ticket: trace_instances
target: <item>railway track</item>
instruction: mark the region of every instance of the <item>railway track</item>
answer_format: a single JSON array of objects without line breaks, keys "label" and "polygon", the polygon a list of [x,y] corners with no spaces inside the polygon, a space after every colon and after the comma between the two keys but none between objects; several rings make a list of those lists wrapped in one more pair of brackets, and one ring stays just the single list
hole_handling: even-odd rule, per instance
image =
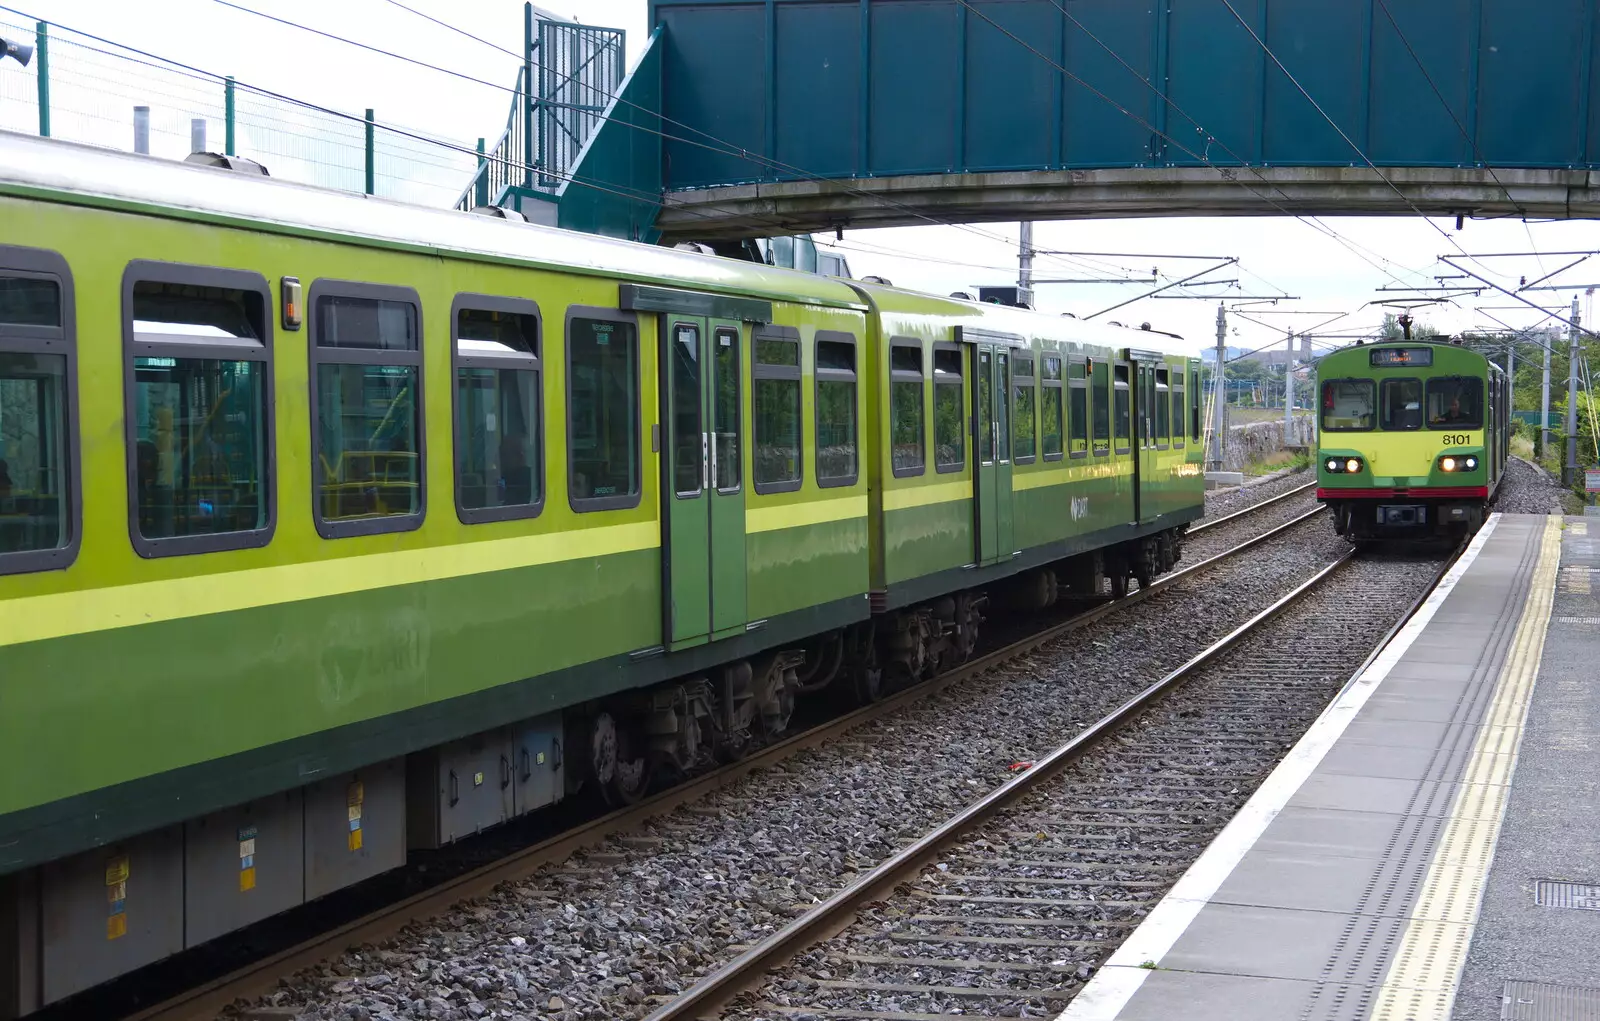
[{"label": "railway track", "polygon": [[[954,670],[774,744],[738,762],[688,780],[637,805],[603,815],[551,839],[529,846],[288,948],[266,956],[227,975],[196,986],[151,1007],[126,1015],[129,1021],[188,1021],[219,1016],[231,1005],[256,1000],[273,989],[283,977],[312,968],[354,946],[382,943],[409,925],[439,916],[453,905],[484,896],[500,884],[522,878],[618,834],[636,830],[648,821],[694,802],[753,773],[821,745],[875,719],[884,718],[926,697],[1008,662],[1073,631],[1142,602],[1318,516],[1320,508],[1298,511],[1283,522],[1284,500],[1300,490],[1261,502],[1273,514],[1268,523],[1252,530],[1247,525],[1262,518],[1249,508],[1213,522],[1241,533],[1234,544],[1158,579],[1151,587],[1105,603],[981,655]],[[260,1016],[294,1016],[269,1012]]]},{"label": "railway track", "polygon": [[863,1021],[931,1021],[951,1015],[1048,1017],[1058,1012],[1235,813],[1347,679],[1358,674],[1433,587],[1449,563],[1361,559],[1353,551],[1328,564],[1271,606],[1037,762],[1025,773],[976,801],[810,911],[652,1012],[646,1021],[718,1018],[735,1021],[789,1017],[859,1019]]}]

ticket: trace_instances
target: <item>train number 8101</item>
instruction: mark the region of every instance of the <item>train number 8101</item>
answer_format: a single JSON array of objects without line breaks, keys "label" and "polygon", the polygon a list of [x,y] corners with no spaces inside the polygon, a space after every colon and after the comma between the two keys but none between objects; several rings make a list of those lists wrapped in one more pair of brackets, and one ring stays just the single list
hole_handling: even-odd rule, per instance
[{"label": "train number 8101", "polygon": [[1446,434],[1441,437],[1442,443],[1446,446],[1462,446],[1467,445],[1471,442],[1471,438],[1469,434]]}]

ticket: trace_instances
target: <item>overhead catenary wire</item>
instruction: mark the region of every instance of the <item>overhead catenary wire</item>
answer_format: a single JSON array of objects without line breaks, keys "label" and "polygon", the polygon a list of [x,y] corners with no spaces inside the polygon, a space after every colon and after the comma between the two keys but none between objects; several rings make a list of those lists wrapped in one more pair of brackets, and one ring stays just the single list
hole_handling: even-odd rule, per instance
[{"label": "overhead catenary wire", "polygon": [[[814,182],[829,182],[850,193],[902,211],[931,225],[951,227],[1012,246],[1015,240],[970,225],[941,220],[913,207],[789,164],[758,154],[703,130],[668,117],[596,86],[593,91],[611,101],[617,101],[669,124],[689,130],[712,140],[716,145],[627,121],[619,121],[602,114],[601,119],[669,140],[736,157]],[[516,95],[517,89],[368,44],[227,0],[212,0],[217,4],[312,34],[473,83]],[[544,71],[575,83],[577,77],[553,68]],[[786,229],[778,219],[751,217],[777,227],[780,233]],[[700,212],[699,219],[713,219],[712,214]],[[651,200],[661,205],[659,196]],[[679,207],[692,214],[695,210]]]}]

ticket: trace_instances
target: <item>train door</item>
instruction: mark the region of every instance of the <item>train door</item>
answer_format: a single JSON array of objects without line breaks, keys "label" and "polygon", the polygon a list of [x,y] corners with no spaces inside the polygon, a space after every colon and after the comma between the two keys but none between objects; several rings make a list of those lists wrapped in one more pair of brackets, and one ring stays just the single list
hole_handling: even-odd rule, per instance
[{"label": "train door", "polygon": [[742,424],[741,327],[735,321],[664,315],[661,401],[667,436],[663,449],[664,589],[667,645],[674,650],[744,631],[746,617],[745,507],[742,474]]},{"label": "train door", "polygon": [[1013,549],[1011,418],[1010,395],[1011,356],[1009,347],[981,342],[975,346],[976,370],[974,375],[975,431],[977,558],[980,564],[994,563],[1011,556]]},{"label": "train door", "polygon": [[1153,521],[1159,515],[1158,470],[1157,465],[1158,445],[1164,442],[1156,436],[1157,422],[1156,404],[1158,397],[1156,381],[1156,362],[1135,357],[1134,365],[1135,385],[1134,389],[1135,423],[1135,518],[1142,523]]}]

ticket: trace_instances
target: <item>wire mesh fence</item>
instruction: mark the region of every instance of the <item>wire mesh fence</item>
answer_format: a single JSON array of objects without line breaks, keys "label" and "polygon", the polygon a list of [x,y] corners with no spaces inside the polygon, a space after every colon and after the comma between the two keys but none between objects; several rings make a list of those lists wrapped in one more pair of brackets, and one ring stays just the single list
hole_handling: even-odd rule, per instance
[{"label": "wire mesh fence", "polygon": [[[480,163],[472,144],[436,138],[394,123],[375,121],[369,131],[365,116],[324,108],[51,26],[46,48],[26,67],[12,60],[0,61],[0,128],[178,160],[188,155],[199,142],[205,151],[228,153],[261,162],[275,178],[432,206],[454,205]],[[39,29],[35,24],[0,15],[0,36],[33,42]],[[136,117],[135,108],[147,108],[147,115]]]}]

